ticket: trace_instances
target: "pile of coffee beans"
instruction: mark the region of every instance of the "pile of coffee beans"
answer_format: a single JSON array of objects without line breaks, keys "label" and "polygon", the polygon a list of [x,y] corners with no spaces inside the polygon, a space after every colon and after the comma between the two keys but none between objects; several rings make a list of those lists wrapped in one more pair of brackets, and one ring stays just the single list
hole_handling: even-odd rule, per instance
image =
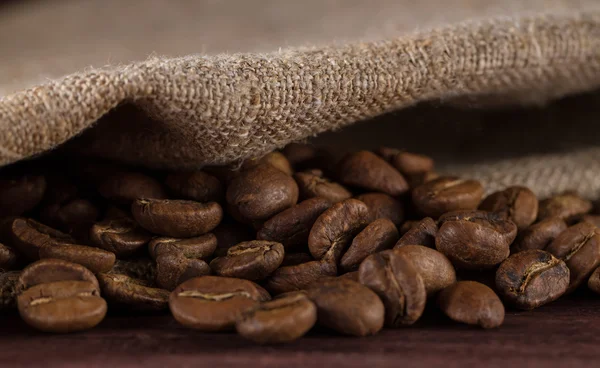
[{"label": "pile of coffee beans", "polygon": [[383,328],[401,328],[420,320],[427,304],[457,322],[494,329],[503,323],[506,307],[528,310],[542,306],[585,285],[600,294],[600,216],[594,214],[593,203],[569,191],[540,201],[530,189],[516,186],[488,195],[479,181],[435,174],[432,158],[391,148],[351,153],[336,162],[327,152],[307,144],[291,144],[283,149],[234,167],[206,167],[198,171],[176,172],[154,171],[94,160],[45,157],[2,169],[0,180],[0,311],[16,310],[27,324],[41,331],[61,333],[89,329],[100,323],[110,311],[126,311],[132,314],[169,312],[181,325],[206,332],[233,331],[257,343],[280,343],[296,340],[318,325],[344,334],[358,336],[374,335]]}]

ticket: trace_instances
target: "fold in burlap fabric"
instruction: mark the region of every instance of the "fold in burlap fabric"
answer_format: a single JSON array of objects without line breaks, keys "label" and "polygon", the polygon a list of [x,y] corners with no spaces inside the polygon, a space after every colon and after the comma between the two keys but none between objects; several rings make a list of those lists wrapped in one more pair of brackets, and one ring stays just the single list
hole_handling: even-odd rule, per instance
[{"label": "fold in burlap fabric", "polygon": [[[337,1],[115,1],[84,1],[16,2],[0,8],[0,162],[5,165],[50,150],[87,131],[72,142],[73,150],[155,167],[179,168],[228,163],[263,153],[283,145],[425,101],[466,106],[541,105],[559,97],[600,88],[600,4],[595,0],[491,0],[411,1],[407,0]],[[600,183],[584,181],[598,164],[599,152],[593,147],[580,151],[578,146],[571,156],[566,152],[555,153],[542,171],[530,158],[465,166],[447,159],[451,167],[490,183],[528,183],[541,193],[562,189],[568,179],[587,196],[595,195]],[[123,105],[134,106],[139,119],[124,119]],[[415,121],[397,121],[393,133],[399,135]],[[426,142],[427,135],[414,138]]]}]

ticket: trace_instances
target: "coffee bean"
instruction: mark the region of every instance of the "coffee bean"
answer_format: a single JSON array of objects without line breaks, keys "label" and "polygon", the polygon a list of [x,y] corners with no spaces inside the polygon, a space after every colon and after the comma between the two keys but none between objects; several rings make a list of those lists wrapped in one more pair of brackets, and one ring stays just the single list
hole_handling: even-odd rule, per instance
[{"label": "coffee bean", "polygon": [[425,218],[412,224],[411,228],[405,232],[395,245],[394,248],[399,248],[406,245],[421,245],[432,248],[435,248],[435,240],[438,230],[437,225],[433,219],[429,217]]},{"label": "coffee bean", "polygon": [[39,259],[39,250],[47,246],[51,246],[56,244],[75,243],[74,239],[70,236],[31,219],[19,218],[15,218],[10,223],[10,228],[13,244],[17,250],[31,260],[35,260]]},{"label": "coffee bean", "polygon": [[145,280],[133,278],[122,274],[102,273],[98,275],[98,280],[104,296],[110,303],[119,306],[138,311],[157,311],[167,309],[170,292],[166,290],[153,287],[151,283]]},{"label": "coffee bean", "polygon": [[89,228],[98,218],[99,212],[95,205],[88,200],[84,199],[73,199],[73,200],[60,204],[52,204],[43,208],[40,212],[40,218],[45,222],[62,230],[69,232],[84,227]]},{"label": "coffee bean", "polygon": [[215,202],[202,203],[193,201],[183,200],[167,200],[145,199],[136,199],[132,205],[132,213],[134,218],[139,224],[143,228],[152,233],[172,237],[193,237],[201,235],[211,231],[221,222],[223,215],[223,211],[220,205]]},{"label": "coffee bean", "polygon": [[519,233],[513,247],[513,251],[517,252],[530,249],[544,249],[562,232],[567,229],[567,225],[564,220],[557,217],[550,217],[530,226]]},{"label": "coffee bean", "polygon": [[308,245],[311,255],[316,259],[321,259],[325,257],[331,257],[335,262],[339,260],[343,252],[353,239],[362,229],[368,225],[368,208],[363,202],[353,199],[347,199],[334,205],[320,215],[314,224],[310,232],[308,240]]},{"label": "coffee bean", "polygon": [[270,218],[280,212],[295,205],[298,199],[298,187],[293,178],[270,165],[262,164],[244,171],[231,182],[227,189],[226,198],[231,210],[245,221],[252,222],[258,221],[262,222]]},{"label": "coffee bean", "polygon": [[340,180],[343,184],[368,190],[382,192],[394,196],[400,196],[408,191],[408,184],[402,174],[384,160],[373,153],[368,151],[359,151],[348,156],[341,161],[339,169],[339,176]]},{"label": "coffee bean", "polygon": [[133,172],[118,172],[104,178],[99,185],[98,190],[103,197],[117,203],[126,205],[131,204],[134,200],[139,198],[160,199],[166,198],[166,195],[160,183],[154,179],[141,173]]},{"label": "coffee bean", "polygon": [[449,259],[441,253],[433,249],[419,245],[406,245],[393,250],[395,253],[403,256],[410,261],[412,265],[423,280],[427,296],[431,297],[441,290],[455,283],[457,279],[455,270]]},{"label": "coffee bean", "polygon": [[169,296],[169,307],[175,319],[180,323],[185,326],[207,332],[230,330],[234,328],[236,322],[244,312],[257,307],[260,301],[264,301],[265,295],[259,286],[250,281],[226,277],[204,276],[191,279],[178,286]]},{"label": "coffee bean", "polygon": [[499,213],[504,215],[516,224],[519,231],[523,230],[532,224],[536,220],[538,213],[538,200],[534,193],[526,187],[514,186],[491,194],[483,200],[479,207],[480,210]]},{"label": "coffee bean", "polygon": [[56,259],[42,259],[27,266],[21,273],[18,282],[18,290],[24,290],[30,288],[36,285],[61,281],[84,281],[93,284],[99,291],[98,281],[92,272],[83,266],[72,262]]},{"label": "coffee bean", "polygon": [[340,260],[340,267],[345,272],[358,270],[359,265],[367,256],[393,247],[399,237],[398,232],[394,224],[388,219],[382,218],[372,222],[361,231],[352,241],[349,247]]},{"label": "coffee bean", "polygon": [[298,265],[304,263],[308,262],[313,261],[313,259],[309,254],[305,253],[285,253],[283,260],[280,266],[281,267]]},{"label": "coffee bean", "polygon": [[291,165],[286,156],[279,152],[273,152],[269,153],[262,157],[257,159],[250,159],[245,161],[242,166],[242,170],[244,170],[257,166],[261,164],[266,164],[270,165],[286,174],[291,176],[294,172]]},{"label": "coffee bean", "polygon": [[201,171],[193,171],[189,172],[179,172],[171,173],[166,177],[165,182],[166,187],[178,198],[194,200],[200,202],[221,202],[224,198],[224,188],[218,178]]},{"label": "coffee bean", "polygon": [[311,261],[295,265],[285,266],[281,267],[274,271],[266,281],[265,287],[273,294],[276,295],[287,292],[303,290],[313,283],[325,277],[337,276],[337,268],[335,263],[327,260],[321,260],[319,261]]},{"label": "coffee bean", "polygon": [[436,235],[436,248],[445,255],[458,267],[468,269],[489,269],[501,263],[510,254],[510,246],[517,234],[517,227],[513,222],[495,213],[480,211],[455,211],[444,215],[440,220],[441,225]]},{"label": "coffee bean", "polygon": [[[400,235],[402,236],[408,232],[409,230],[418,225],[420,221],[415,220],[413,221],[410,220],[406,221],[400,226],[399,231]],[[437,223],[436,225],[436,232],[437,230]],[[434,223],[435,225],[435,220]]]},{"label": "coffee bean", "polygon": [[99,296],[99,289],[93,283],[86,281],[69,281],[48,282],[33,286],[19,295],[17,299],[19,313],[22,319],[29,325],[41,331],[63,333],[80,331],[90,329],[102,321],[106,314],[107,308],[106,301]]},{"label": "coffee bean", "polygon": [[347,279],[357,282],[359,282],[359,272],[357,271],[352,271],[354,272],[349,272],[339,276],[337,277]]},{"label": "coffee bean", "polygon": [[401,149],[382,146],[374,150],[374,153],[384,159],[385,161],[390,162],[394,159],[395,156],[401,152],[403,151]]},{"label": "coffee bean", "polygon": [[352,197],[352,193],[342,185],[331,181],[323,177],[322,173],[314,172],[299,172],[294,175],[294,178],[299,188],[300,198],[304,199],[308,199],[317,197],[321,197],[326,199],[332,203],[336,203]]},{"label": "coffee bean", "polygon": [[46,188],[46,180],[44,176],[38,175],[25,176],[10,178],[4,178],[0,179],[0,216],[19,216],[31,210],[40,203],[44,195]]},{"label": "coffee bean", "polygon": [[210,264],[211,269],[218,275],[222,276],[233,277],[255,281],[264,279],[277,269],[283,260],[284,254],[284,249],[281,243],[257,240],[241,243],[229,249],[226,256],[213,259]]},{"label": "coffee bean", "polygon": [[282,295],[274,300],[262,303],[256,308],[244,313],[241,318],[236,324],[236,329],[239,334],[245,338],[261,344],[269,344],[291,342],[301,337],[309,331],[314,325],[317,319],[317,309],[315,305],[304,293],[294,292]]},{"label": "coffee bean", "polygon": [[296,165],[314,159],[318,154],[318,150],[314,146],[307,144],[295,143],[291,143],[283,148],[283,153],[292,165]]},{"label": "coffee bean", "polygon": [[546,250],[565,262],[570,271],[570,283],[566,293],[571,292],[588,279],[591,274],[600,264],[600,230],[593,225],[585,222],[571,226],[560,234],[547,246]]},{"label": "coffee bean", "polygon": [[588,288],[596,293],[600,294],[600,267],[593,272],[588,281]]},{"label": "coffee bean", "polygon": [[105,272],[111,270],[115,262],[115,254],[98,248],[72,244],[58,244],[44,247],[39,252],[39,257],[42,259],[50,258],[59,259],[79,264],[85,267],[94,273]]},{"label": "coffee bean", "polygon": [[513,254],[501,264],[496,273],[496,288],[506,301],[521,309],[533,309],[555,300],[565,293],[569,284],[569,270],[564,262],[551,254],[542,250],[532,249]]},{"label": "coffee bean", "polygon": [[474,325],[478,325],[484,328],[493,328],[498,327],[503,323],[505,312],[503,304],[493,290],[486,286],[480,283],[472,281],[460,281],[442,290],[438,296],[438,304],[441,310],[451,319],[458,322]]},{"label": "coffee bean", "polygon": [[186,257],[183,253],[163,253],[156,257],[156,284],[160,287],[167,290],[173,290],[178,285],[188,280],[196,277],[209,275],[211,274],[211,270],[209,266],[204,260]]},{"label": "coffee bean", "polygon": [[582,198],[574,192],[566,192],[550,198],[540,201],[539,207],[538,220],[542,220],[551,217],[558,217],[568,222],[568,223],[580,216],[591,211],[593,206],[591,202]]},{"label": "coffee bean", "polygon": [[265,222],[257,234],[257,239],[277,242],[282,243],[286,251],[305,251],[310,230],[318,217],[333,204],[324,198],[318,197],[305,200],[294,206],[281,212]]},{"label": "coffee bean", "polygon": [[424,155],[402,151],[400,151],[390,159],[390,163],[398,170],[403,174],[407,176],[417,175],[426,173],[432,171],[434,167],[434,161],[429,157]]},{"label": "coffee bean", "polygon": [[20,291],[18,288],[18,281],[21,271],[8,271],[6,272],[0,272],[0,314],[4,311],[16,309],[16,296]]},{"label": "coffee bean", "polygon": [[201,170],[208,174],[213,176],[217,178],[222,185],[228,186],[234,178],[236,178],[240,173],[239,168],[235,168],[231,166],[206,166]]},{"label": "coffee bean", "polygon": [[139,249],[145,246],[150,241],[151,236],[134,222],[131,218],[118,218],[114,219],[108,219],[98,223],[94,224],[90,230],[90,238],[93,244],[108,251],[115,253],[117,257],[128,256],[134,253]]},{"label": "coffee bean", "polygon": [[396,226],[400,226],[404,218],[404,210],[401,202],[386,194],[382,193],[366,193],[356,197],[356,199],[365,203],[368,207],[369,223],[381,218],[386,218],[392,221]]},{"label": "coffee bean", "polygon": [[0,270],[10,270],[14,268],[18,265],[19,261],[19,256],[13,249],[13,248],[0,243]]},{"label": "coffee bean", "polygon": [[597,227],[599,227],[600,225],[600,215],[591,215],[587,214],[582,216],[578,219],[580,223],[581,222],[587,222]]},{"label": "coffee bean", "polygon": [[136,259],[123,260],[117,259],[113,267],[108,273],[115,274],[121,274],[126,275],[130,277],[144,280],[150,282],[154,282],[156,275],[156,268],[155,263],[152,259],[146,258],[134,258]]},{"label": "coffee bean", "polygon": [[215,249],[214,256],[221,257],[226,255],[228,249],[242,242],[254,239],[254,235],[246,225],[235,223],[221,223],[211,232],[217,237],[217,248]]},{"label": "coffee bean", "polygon": [[431,172],[426,172],[407,176],[407,179],[411,188],[415,188],[423,184],[434,180],[440,178],[440,176],[437,172],[429,171]]},{"label": "coffee bean", "polygon": [[46,175],[46,190],[44,194],[43,203],[47,205],[56,204],[60,205],[78,197],[79,193],[79,188],[63,174]]},{"label": "coffee bean", "polygon": [[391,250],[387,250],[367,257],[360,265],[358,272],[359,282],[374,291],[381,299],[385,306],[385,325],[391,327],[398,327],[412,324],[420,318],[424,311],[427,295],[423,280],[408,258]]},{"label": "coffee bean", "polygon": [[347,279],[333,278],[325,278],[316,282],[307,290],[307,294],[317,307],[317,319],[319,324],[343,334],[358,336],[365,336],[377,333],[383,326],[385,313],[383,304],[377,295],[368,288],[356,282]]},{"label": "coffee bean", "polygon": [[162,254],[169,253],[180,253],[188,258],[205,259],[211,256],[214,252],[217,246],[217,237],[213,234],[209,233],[198,237],[183,239],[176,238],[158,237],[151,240],[148,244],[149,253],[152,258],[155,259]]},{"label": "coffee bean", "polygon": [[442,177],[425,183],[415,188],[412,193],[412,200],[417,210],[423,215],[436,218],[447,212],[458,210],[472,210],[476,209],[480,202],[484,193],[482,184],[477,181],[460,179],[455,177]]}]

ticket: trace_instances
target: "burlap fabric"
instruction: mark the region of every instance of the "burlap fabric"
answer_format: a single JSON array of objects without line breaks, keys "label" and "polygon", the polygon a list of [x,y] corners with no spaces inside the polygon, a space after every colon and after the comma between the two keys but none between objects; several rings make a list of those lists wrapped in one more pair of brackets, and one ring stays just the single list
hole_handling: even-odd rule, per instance
[{"label": "burlap fabric", "polygon": [[[0,162],[7,164],[53,149],[85,131],[70,144],[74,150],[156,167],[195,167],[233,162],[300,140],[425,101],[471,107],[543,104],[560,97],[600,88],[600,3],[596,0],[444,0],[250,1],[87,1],[13,2],[0,8]],[[600,188],[600,151],[573,139],[556,151],[518,150],[524,157],[513,157],[514,144],[506,144],[502,151],[511,157],[492,155],[482,163],[438,151],[448,169],[484,180],[492,188],[500,184],[522,183],[531,185],[542,195],[571,186],[593,197]],[[465,136],[472,140],[471,128],[484,133],[491,121],[464,128],[448,114],[441,130],[456,132],[445,140],[456,140],[463,152]],[[400,138],[421,119],[403,119],[400,112],[390,131]],[[595,98],[583,98],[584,107],[568,106],[576,111],[593,109]],[[428,146],[430,129],[410,139]],[[482,158],[486,147],[469,155]],[[527,121],[519,125],[521,134],[529,129]],[[534,157],[548,158],[542,165]],[[498,141],[485,133],[489,142]]]}]

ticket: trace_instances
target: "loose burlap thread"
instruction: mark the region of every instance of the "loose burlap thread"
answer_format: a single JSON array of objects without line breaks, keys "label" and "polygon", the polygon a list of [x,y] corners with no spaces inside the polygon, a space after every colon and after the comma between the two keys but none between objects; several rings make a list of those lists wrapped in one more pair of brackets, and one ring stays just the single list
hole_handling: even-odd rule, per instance
[{"label": "loose burlap thread", "polygon": [[[286,144],[425,101],[440,101],[445,104],[475,105],[542,104],[564,96],[600,88],[600,6],[594,1],[533,1],[523,8],[515,1],[501,2],[515,10],[497,17],[493,10],[503,8],[499,1],[425,1],[420,6],[408,1],[380,1],[372,4],[382,7],[379,17],[397,19],[397,15],[385,12],[387,6],[396,11],[403,9],[405,20],[414,10],[415,18],[409,26],[395,33],[387,29],[379,34],[369,22],[368,36],[342,42],[314,42],[317,46],[299,46],[268,52],[229,53],[172,57],[152,57],[142,62],[132,62],[100,68],[92,68],[3,96],[0,101],[0,164],[5,165],[46,152],[86,132],[72,142],[76,151],[159,168],[195,168],[210,164],[225,164],[261,154]],[[549,185],[541,170],[537,179],[531,174],[509,175],[526,167],[535,172],[530,156],[520,161],[511,160],[465,167],[457,164],[449,166],[494,186],[526,182],[541,194],[558,190],[567,184]],[[563,151],[548,160],[548,168],[571,180],[588,196],[597,195],[600,183],[580,182],[596,175],[588,169],[597,166],[598,151],[592,147],[569,155]],[[124,105],[133,105],[145,117],[137,123],[109,119],[115,114],[107,114]],[[426,22],[426,11],[466,14],[465,18],[448,16],[451,21]],[[265,0],[253,4],[264,9],[277,5]],[[192,40],[183,50],[189,53],[197,52]],[[309,1],[306,6],[313,6],[314,15],[319,14],[318,2]],[[339,8],[356,6],[356,2],[337,2]],[[586,163],[586,167],[573,166],[573,158]],[[398,130],[411,122],[398,121]],[[421,17],[428,29],[418,28]]]}]

